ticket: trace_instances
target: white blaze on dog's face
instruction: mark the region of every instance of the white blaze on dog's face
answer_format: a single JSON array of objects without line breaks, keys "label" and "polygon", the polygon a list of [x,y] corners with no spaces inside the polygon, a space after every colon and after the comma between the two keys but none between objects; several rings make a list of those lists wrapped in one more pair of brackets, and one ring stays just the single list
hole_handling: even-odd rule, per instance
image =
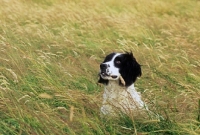
[{"label": "white blaze on dog's face", "polygon": [[120,57],[121,53],[113,53],[109,55],[105,58],[105,59],[103,63],[100,64],[100,75],[103,79],[110,80],[115,80],[119,79],[120,76],[119,69],[121,62],[118,58],[119,55]]}]

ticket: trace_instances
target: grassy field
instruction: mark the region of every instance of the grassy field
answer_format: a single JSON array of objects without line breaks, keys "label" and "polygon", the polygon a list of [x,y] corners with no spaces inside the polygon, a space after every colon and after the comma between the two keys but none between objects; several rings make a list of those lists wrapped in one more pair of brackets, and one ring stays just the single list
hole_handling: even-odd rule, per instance
[{"label": "grassy field", "polygon": [[[89,135],[93,134],[104,135],[121,135],[130,134],[141,135],[148,134],[152,135],[156,134],[175,135],[196,135],[200,134],[200,21],[200,0],[156,0],[152,1],[146,0],[104,0],[100,1],[94,0],[1,0],[0,9],[0,135],[26,135],[30,134],[37,135],[59,135],[66,134]],[[159,119],[148,118],[137,120],[134,118],[122,115],[117,118],[101,118],[99,109],[101,105],[103,88],[97,84],[99,68],[99,64],[104,58],[108,54],[112,52],[123,52],[126,51],[132,51],[137,60],[142,66],[143,75],[136,82],[137,90],[141,92],[144,99],[152,112],[158,114],[163,117]]]}]

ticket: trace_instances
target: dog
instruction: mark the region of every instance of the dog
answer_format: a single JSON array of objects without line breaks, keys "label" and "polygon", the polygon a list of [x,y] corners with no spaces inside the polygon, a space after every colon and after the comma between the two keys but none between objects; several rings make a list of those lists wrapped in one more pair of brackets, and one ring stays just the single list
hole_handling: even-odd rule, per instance
[{"label": "dog", "polygon": [[137,77],[139,77],[142,75],[141,66],[136,60],[132,53],[133,52],[128,52],[124,53],[112,53],[106,56],[104,60],[100,65],[99,79],[98,82],[104,84],[105,86],[101,111],[103,115],[116,115],[117,112],[119,112],[127,114],[131,114],[135,115],[136,114],[145,108],[145,104],[142,100],[141,97],[141,93],[137,92],[134,86],[134,82],[136,81]]}]

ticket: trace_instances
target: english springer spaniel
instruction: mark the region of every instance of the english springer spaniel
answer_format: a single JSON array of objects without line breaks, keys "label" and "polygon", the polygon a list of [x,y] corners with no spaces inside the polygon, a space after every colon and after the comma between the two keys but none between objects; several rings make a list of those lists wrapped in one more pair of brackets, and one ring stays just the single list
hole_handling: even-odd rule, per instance
[{"label": "english springer spaniel", "polygon": [[131,51],[131,53],[126,52],[128,53],[112,53],[106,56],[105,60],[100,65],[100,71],[99,75],[100,77],[98,82],[104,84],[105,84],[105,88],[103,96],[103,101],[101,109],[101,112],[105,115],[115,115],[117,111],[118,112],[121,112],[127,114],[138,114],[139,111],[144,109],[145,105],[141,98],[141,96],[139,92],[137,92],[134,86],[134,82],[136,81],[137,77],[141,76],[142,72],[141,71],[141,67],[136,60],[133,55]]}]

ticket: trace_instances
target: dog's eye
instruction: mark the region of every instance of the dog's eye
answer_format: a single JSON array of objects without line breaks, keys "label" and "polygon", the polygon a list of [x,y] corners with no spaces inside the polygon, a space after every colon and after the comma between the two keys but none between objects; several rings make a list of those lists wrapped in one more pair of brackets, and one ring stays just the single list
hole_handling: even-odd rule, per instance
[{"label": "dog's eye", "polygon": [[117,60],[116,62],[117,64],[121,64],[121,61]]}]

